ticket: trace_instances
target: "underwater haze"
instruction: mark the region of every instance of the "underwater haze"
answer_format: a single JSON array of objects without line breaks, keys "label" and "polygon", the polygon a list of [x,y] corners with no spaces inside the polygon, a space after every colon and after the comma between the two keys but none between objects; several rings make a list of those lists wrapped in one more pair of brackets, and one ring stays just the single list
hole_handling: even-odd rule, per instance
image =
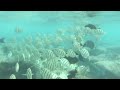
[{"label": "underwater haze", "polygon": [[0,79],[120,79],[120,11],[0,11]]}]

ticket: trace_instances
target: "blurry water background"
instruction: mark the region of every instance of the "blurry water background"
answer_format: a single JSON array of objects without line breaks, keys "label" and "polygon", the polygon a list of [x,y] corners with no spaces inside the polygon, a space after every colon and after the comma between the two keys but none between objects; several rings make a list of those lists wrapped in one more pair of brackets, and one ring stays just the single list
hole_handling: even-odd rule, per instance
[{"label": "blurry water background", "polygon": [[[85,22],[90,22],[94,23],[103,29],[107,32],[107,34],[103,39],[104,42],[109,43],[110,41],[110,44],[117,45],[115,44],[116,42],[118,46],[120,41],[119,36],[119,24],[120,16],[119,18],[120,12],[118,11],[102,11],[97,15],[95,17],[89,18],[84,16],[85,15],[80,15],[79,13],[58,11],[59,12],[53,11],[19,11],[1,11],[0,14],[0,18],[1,24],[0,22],[1,31],[0,35],[7,38],[7,37],[16,36],[25,36],[29,34],[33,34],[34,35],[39,32],[46,33],[52,33],[56,30],[60,28],[67,28],[75,25],[77,21],[78,23],[83,22],[82,19]],[[19,27],[24,30],[24,34],[23,32],[22,35],[16,35],[16,33],[14,31],[16,27]],[[77,16],[81,16],[81,18],[78,18],[77,17]],[[72,16],[73,13],[73,18]],[[84,19],[82,18],[84,17]],[[76,21],[76,17],[77,19]]]},{"label": "blurry water background", "polygon": [[[27,36],[31,35],[34,37],[37,33],[48,34],[53,34],[54,36],[54,32],[59,29],[63,29],[63,30],[71,27],[83,25],[86,23],[90,23],[94,24],[99,27],[107,33],[98,41],[98,47],[107,48],[115,48],[115,51],[119,49],[120,45],[120,12],[118,11],[98,11],[98,15],[97,13],[96,16],[92,17],[88,17],[85,13],[85,11],[46,11],[0,11],[0,38],[4,37],[7,43],[8,41],[9,43],[9,38],[18,37],[21,41],[24,37],[29,37]],[[114,73],[114,70],[117,70],[116,71],[120,69],[120,67],[116,66],[116,64],[112,63],[108,66],[108,70],[111,66],[115,67],[113,71],[110,72],[112,73],[106,74],[103,76],[98,75],[99,77],[96,76],[95,78],[120,78],[120,71],[117,72],[117,76],[110,76],[112,77],[106,76]],[[17,27],[23,30],[23,32],[21,33],[16,33],[15,30]],[[108,61],[108,60],[104,60],[103,62],[98,62],[107,67]],[[112,49],[108,52],[112,52],[114,50]],[[94,71],[96,72],[99,74],[100,71]],[[110,61],[113,62],[115,62],[115,60]],[[102,61],[103,59],[102,60],[98,60],[98,61]],[[119,60],[120,62],[120,58],[118,58]],[[120,52],[117,53],[120,54]],[[94,72],[92,73],[96,74]],[[103,70],[102,68],[101,70]],[[19,40],[18,41],[19,43]],[[93,77],[94,79],[94,76]]]}]

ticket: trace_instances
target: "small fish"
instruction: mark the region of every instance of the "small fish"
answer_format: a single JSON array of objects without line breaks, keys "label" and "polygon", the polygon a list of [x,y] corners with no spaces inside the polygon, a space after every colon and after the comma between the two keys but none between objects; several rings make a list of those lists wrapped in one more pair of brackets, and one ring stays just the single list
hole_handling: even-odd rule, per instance
[{"label": "small fish", "polygon": [[19,63],[17,62],[15,66],[15,71],[18,72],[19,70]]},{"label": "small fish", "polygon": [[100,28],[96,30],[96,34],[101,35],[105,34],[105,32]]},{"label": "small fish", "polygon": [[5,43],[5,40],[4,42],[5,38],[0,38],[0,43]]},{"label": "small fish", "polygon": [[22,54],[24,62],[25,60],[25,56],[23,52]]},{"label": "small fish", "polygon": [[17,27],[15,30],[16,33],[20,33],[24,31],[23,30]]},{"label": "small fish", "polygon": [[33,76],[31,68],[28,68],[26,74],[21,74],[27,76],[27,79],[32,79],[32,74]]},{"label": "small fish", "polygon": [[16,76],[13,74],[12,73],[9,79],[16,79]]},{"label": "small fish", "polygon": [[89,53],[87,49],[84,48],[83,47],[80,51],[82,57],[86,59],[89,57]]},{"label": "small fish", "polygon": [[86,15],[91,18],[97,16],[98,12],[96,11],[88,11],[87,10]]},{"label": "small fish", "polygon": [[84,26],[87,27],[91,29],[96,29],[98,28],[94,25],[92,24],[88,24]]},{"label": "small fish", "polygon": [[90,40],[88,40],[84,43],[83,47],[90,47],[88,48],[93,49],[95,46],[94,42]]},{"label": "small fish", "polygon": [[29,67],[27,70],[26,76],[27,74],[27,79],[32,79],[32,74],[33,76],[32,71]]}]

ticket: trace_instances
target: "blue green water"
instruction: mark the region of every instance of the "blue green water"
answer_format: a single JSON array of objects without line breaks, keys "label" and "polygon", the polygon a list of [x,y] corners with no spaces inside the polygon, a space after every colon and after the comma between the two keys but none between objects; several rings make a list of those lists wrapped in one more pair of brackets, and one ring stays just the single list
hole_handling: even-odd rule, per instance
[{"label": "blue green water", "polygon": [[[64,19],[60,19],[56,16],[54,11],[49,14],[49,12],[37,12],[33,11],[29,12],[30,11],[24,12],[20,11],[14,12],[8,11],[10,12],[1,12],[0,16],[2,17],[0,18],[1,24],[0,23],[1,30],[1,36],[3,36],[3,37],[9,34],[9,36],[11,36],[15,35],[14,30],[17,27],[19,27],[24,30],[24,31],[23,35],[30,34],[36,34],[37,32],[48,33],[52,33],[56,30],[60,28],[67,28],[71,26],[72,25],[74,26],[75,21],[70,19],[75,17],[66,17],[64,18],[64,15],[63,16]],[[119,42],[119,20],[120,20],[119,16],[119,12],[114,12],[106,11],[108,12],[103,12],[98,16],[88,19],[91,22],[97,24],[104,29],[107,33],[107,34],[104,39],[107,41],[105,42],[110,42],[108,41],[115,43]],[[63,14],[68,14],[67,13],[63,13]],[[62,11],[61,13],[59,12],[61,15],[62,13]],[[62,18],[62,15],[61,16]],[[79,19],[78,20],[79,22]],[[114,41],[111,41],[112,40]]]},{"label": "blue green water", "polygon": [[[78,27],[82,27],[86,25],[87,24],[93,24],[102,29],[105,33],[105,35],[101,36],[99,40],[96,40],[95,37],[90,36],[90,37],[95,38],[90,40],[93,40],[95,44],[95,50],[93,50],[89,51],[91,60],[90,62],[86,60],[87,61],[82,60],[84,61],[79,60],[77,64],[78,66],[76,67],[84,66],[89,67],[90,71],[87,74],[75,77],[72,78],[76,78],[78,79],[87,78],[93,78],[91,79],[98,78],[110,79],[113,78],[120,78],[120,69],[119,71],[120,65],[119,67],[120,61],[120,51],[119,53],[120,47],[120,12],[118,11],[98,11],[94,17],[89,17],[86,15],[86,11],[0,11],[0,38],[5,38],[5,43],[0,43],[1,47],[0,59],[2,60],[3,57],[7,58],[8,59],[3,59],[4,60],[0,62],[9,64],[10,62],[10,67],[7,67],[1,64],[0,69],[2,74],[0,74],[0,78],[9,78],[10,74],[15,74],[17,79],[26,79],[26,77],[27,76],[21,75],[26,73],[27,68],[31,68],[34,75],[33,76],[34,79],[44,79],[44,77],[39,77],[39,70],[41,69],[36,69],[35,65],[31,65],[31,62],[32,64],[34,60],[41,58],[39,59],[43,59],[48,56],[46,54],[45,57],[37,57],[39,56],[37,52],[32,49],[32,45],[27,43],[27,41],[19,46],[23,49],[22,50],[16,49],[15,48],[9,49],[10,40],[11,38],[15,38],[17,39],[16,43],[22,43],[18,40],[23,40],[28,37],[31,36],[36,39],[37,34],[40,33],[44,36],[44,34],[48,35],[49,33],[53,38],[51,42],[55,41],[56,37],[55,36],[56,31],[60,29],[69,31],[73,28]],[[64,37],[70,38],[70,37],[69,33],[62,36],[58,36],[60,37],[64,40],[66,39],[66,41],[64,41],[60,45],[53,47],[55,46],[51,44],[51,45],[53,49],[55,48],[64,47],[64,50],[70,49],[73,47],[72,44]],[[23,54],[21,53],[25,54],[25,59],[27,58],[28,59],[25,49],[27,47],[23,47],[26,45],[31,45],[29,49],[34,51],[28,51],[31,57],[28,65],[27,61],[23,61],[24,56],[20,56]],[[14,70],[15,68],[14,66],[17,61],[17,56],[22,59],[19,59],[20,69],[20,70],[17,74]],[[2,47],[4,47],[6,44],[8,49],[5,49],[7,53],[4,53]],[[15,32],[17,26],[20,30],[23,30],[20,32]],[[8,57],[10,51],[12,51],[12,56]],[[48,46],[45,46],[43,49],[49,49]],[[12,46],[18,48],[13,42]],[[46,75],[47,79],[51,79],[48,75],[47,77]],[[19,54],[13,49],[18,50]],[[32,42],[33,46],[36,43]],[[71,33],[74,35],[75,31]],[[38,47],[39,47],[40,46],[34,48],[39,49]],[[49,37],[48,40],[51,40]],[[93,53],[98,53],[98,56],[97,54]],[[5,75],[5,77],[1,76]],[[43,44],[47,45],[46,43]],[[5,74],[8,74],[8,76],[6,75]],[[41,53],[44,54],[44,52]],[[116,70],[116,72],[113,71]],[[42,75],[41,72],[40,75]]]},{"label": "blue green water", "polygon": [[[64,27],[70,26],[70,24],[68,24],[72,22],[67,23],[69,22],[67,21],[62,21],[58,19],[60,18],[55,17],[57,16],[51,13],[49,16],[49,12],[33,12],[35,11],[28,12],[30,11],[26,12],[21,12],[23,11],[18,12],[14,12],[8,11],[10,12],[4,12],[2,13],[1,11],[1,13],[0,17],[1,15],[0,21],[1,19],[1,25],[0,23],[2,31],[4,34],[8,34],[8,33],[12,35],[14,34],[14,31],[15,27],[20,27],[26,31],[22,34],[31,33],[41,32],[46,33],[50,33],[59,28],[61,27],[65,28]],[[53,13],[55,13],[54,11]]]},{"label": "blue green water", "polygon": [[120,16],[119,18],[120,12],[118,11],[119,12],[111,11],[105,11],[103,12],[97,17],[93,19],[92,18],[92,22],[96,23],[105,30],[106,34],[103,39],[104,42],[107,42],[111,44],[116,45],[116,44],[119,45],[119,39],[120,41],[119,37],[119,33],[120,25],[119,27]]}]

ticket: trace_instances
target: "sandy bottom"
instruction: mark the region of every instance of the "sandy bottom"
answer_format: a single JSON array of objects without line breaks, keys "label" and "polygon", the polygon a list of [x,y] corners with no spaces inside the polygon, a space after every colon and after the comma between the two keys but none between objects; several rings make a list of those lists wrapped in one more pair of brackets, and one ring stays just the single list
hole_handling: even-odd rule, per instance
[{"label": "sandy bottom", "polygon": [[88,76],[92,77],[90,78],[105,79],[116,79],[120,78],[120,47],[110,47],[106,48],[99,48],[95,50],[92,52],[91,53],[90,62],[88,63],[87,61],[87,65],[91,66],[90,67],[90,73],[89,71]]}]

